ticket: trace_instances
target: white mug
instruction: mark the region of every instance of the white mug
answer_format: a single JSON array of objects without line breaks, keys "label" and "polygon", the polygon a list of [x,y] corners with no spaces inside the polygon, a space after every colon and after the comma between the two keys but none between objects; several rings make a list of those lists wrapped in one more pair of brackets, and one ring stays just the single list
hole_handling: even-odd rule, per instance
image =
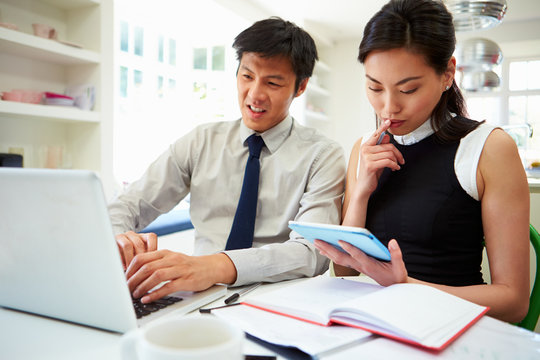
[{"label": "white mug", "polygon": [[202,315],[191,317],[177,317],[153,323],[141,328],[127,333],[122,337],[121,346],[122,358],[126,360],[204,360],[209,359],[232,360],[243,360],[243,349],[244,333],[239,329],[222,320],[211,315]]}]

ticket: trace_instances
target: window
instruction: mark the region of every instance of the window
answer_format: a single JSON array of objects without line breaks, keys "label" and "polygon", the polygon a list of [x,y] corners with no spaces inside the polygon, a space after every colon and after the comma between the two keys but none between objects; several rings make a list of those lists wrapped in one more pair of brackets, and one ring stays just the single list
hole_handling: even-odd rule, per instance
[{"label": "window", "polygon": [[134,70],[134,85],[137,87],[141,86],[143,81],[143,75],[142,71],[138,70]]},{"label": "window", "polygon": [[224,46],[214,46],[212,49],[212,70],[217,71],[223,71],[225,68],[225,50]]},{"label": "window", "polygon": [[[509,65],[509,85],[508,108],[508,124],[518,129],[523,129],[521,136],[517,137],[517,144],[531,152],[540,152],[540,146],[540,60],[511,61]],[[532,137],[527,136],[532,132]]]},{"label": "window", "polygon": [[[240,115],[237,102],[235,74],[237,63],[234,49],[230,46],[235,36],[252,23],[226,9],[212,0],[198,0],[186,8],[184,2],[173,0],[158,0],[149,7],[147,2],[136,0],[115,0],[115,25],[119,31],[114,53],[119,85],[115,93],[115,102],[113,150],[113,170],[118,184],[129,183],[139,178],[149,164],[173,142],[201,123],[219,120],[236,120]],[[204,20],[199,16],[205,13]],[[181,22],[177,15],[182,14]]]},{"label": "window", "polygon": [[120,96],[125,98],[126,96],[127,98],[128,77],[128,68],[121,65],[120,70]]},{"label": "window", "polygon": [[[212,71],[225,71],[225,47],[220,45],[221,46],[214,46],[206,48],[201,48],[203,47],[193,49],[193,69],[198,70],[203,70],[212,69]],[[208,58],[208,54],[211,54],[211,58]]]},{"label": "window", "polygon": [[478,93],[465,93],[469,114],[471,118],[479,120],[486,119],[489,123],[502,126],[515,141],[525,164],[530,162],[526,159],[540,158],[540,59],[510,59],[503,62],[502,81],[500,91]]},{"label": "window", "polygon": [[206,70],[207,66],[207,49],[205,48],[196,48],[194,49],[193,50],[193,69]]},{"label": "window", "polygon": [[129,26],[127,22],[123,21],[120,24],[120,43],[121,41],[120,47],[121,51],[128,52],[129,50]]},{"label": "window", "polygon": [[134,28],[134,54],[139,56],[143,56],[143,49],[144,31],[142,27],[138,26]]},{"label": "window", "polygon": [[159,62],[163,63],[164,59],[164,38],[161,34],[158,39],[158,62]]},{"label": "window", "polygon": [[[528,96],[509,96],[509,125],[514,126],[521,125],[522,129],[526,127],[530,129],[529,131],[522,131],[522,138],[519,139],[518,145],[524,148],[528,148],[536,150],[540,150],[540,135],[534,132],[540,131],[540,95],[532,95]],[[528,139],[527,138],[532,131],[532,138]]]},{"label": "window", "polygon": [[499,105],[500,101],[499,97],[491,96],[492,97],[483,96],[481,97],[473,97],[467,100],[467,106],[470,117],[476,120],[485,120],[491,123],[500,123],[500,118]]},{"label": "window", "polygon": [[175,64],[176,66],[176,41],[173,39],[169,39],[169,64],[174,66]]},{"label": "window", "polygon": [[510,91],[536,90],[540,90],[540,60],[536,60],[534,61],[515,61],[510,63],[509,70],[509,87]]},{"label": "window", "polygon": [[193,88],[192,92],[194,101],[195,100],[203,100],[207,98],[207,84],[204,82],[194,82],[193,84]]},{"label": "window", "polygon": [[163,86],[164,80],[163,76],[158,76],[157,81],[157,94],[159,98],[162,98],[163,96]]}]

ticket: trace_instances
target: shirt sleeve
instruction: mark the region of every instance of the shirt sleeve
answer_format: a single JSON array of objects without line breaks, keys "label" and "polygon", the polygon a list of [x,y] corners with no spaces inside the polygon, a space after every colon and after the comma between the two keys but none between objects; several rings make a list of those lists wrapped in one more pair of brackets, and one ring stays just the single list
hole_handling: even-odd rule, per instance
[{"label": "shirt sleeve", "polygon": [[[237,278],[233,286],[238,286],[259,281],[274,282],[303,277],[310,277],[324,273],[328,269],[329,259],[321,255],[311,242],[303,238],[295,232],[291,231],[289,240],[282,243],[276,243],[265,245],[259,248],[244,249],[225,252],[233,262],[237,270]],[[342,148],[334,143],[329,143],[329,145],[321,150],[319,155],[313,163],[310,169],[310,176],[301,200],[300,208],[294,220],[299,221],[339,224],[341,219],[342,196],[344,191],[345,161]]]},{"label": "shirt sleeve", "polygon": [[[189,192],[190,180],[190,161],[193,150],[190,145],[190,140],[194,135],[190,133],[173,144],[156,159],[148,168],[140,179],[134,182],[122,193],[109,203],[108,209],[113,229],[115,235],[131,230],[137,232],[143,229],[160,215],[169,211],[176,206]],[[178,154],[184,154],[180,158]]]}]

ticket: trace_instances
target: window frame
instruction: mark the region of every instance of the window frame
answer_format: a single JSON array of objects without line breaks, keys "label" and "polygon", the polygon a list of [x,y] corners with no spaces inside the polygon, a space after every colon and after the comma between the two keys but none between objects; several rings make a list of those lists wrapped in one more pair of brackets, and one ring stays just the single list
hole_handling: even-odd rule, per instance
[{"label": "window frame", "polygon": [[540,95],[540,89],[528,90],[510,90],[509,86],[510,72],[510,64],[514,62],[535,61],[540,61],[540,56],[526,56],[524,57],[512,57],[504,60],[501,65],[501,83],[498,89],[494,91],[483,91],[473,92],[463,91],[463,94],[467,102],[471,98],[498,98],[498,102],[500,118],[496,122],[492,119],[488,119],[489,122],[495,125],[508,125],[510,120],[509,113],[509,105],[510,97],[515,96],[533,96]]}]

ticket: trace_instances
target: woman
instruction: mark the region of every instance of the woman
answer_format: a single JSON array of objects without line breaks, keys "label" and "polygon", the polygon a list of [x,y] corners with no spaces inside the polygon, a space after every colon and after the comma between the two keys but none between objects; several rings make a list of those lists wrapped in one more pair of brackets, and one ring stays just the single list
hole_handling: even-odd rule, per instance
[{"label": "woman", "polygon": [[[382,263],[349,244],[341,242],[344,253],[321,241],[316,241],[317,248],[334,262],[336,275],[366,274],[382,285],[407,282],[427,284],[479,304],[489,306],[491,316],[510,322],[517,322],[527,314],[529,293],[529,195],[526,177],[515,143],[504,131],[484,123],[467,119],[464,100],[454,80],[456,61],[452,55],[455,48],[455,35],[451,16],[441,2],[429,0],[390,0],[368,23],[365,28],[358,59],[364,65],[368,98],[377,115],[379,127],[373,134],[357,141],[350,156],[342,220],[343,225],[369,228],[389,249],[392,261]],[[484,284],[480,270],[484,241],[489,259],[492,284]]]}]

